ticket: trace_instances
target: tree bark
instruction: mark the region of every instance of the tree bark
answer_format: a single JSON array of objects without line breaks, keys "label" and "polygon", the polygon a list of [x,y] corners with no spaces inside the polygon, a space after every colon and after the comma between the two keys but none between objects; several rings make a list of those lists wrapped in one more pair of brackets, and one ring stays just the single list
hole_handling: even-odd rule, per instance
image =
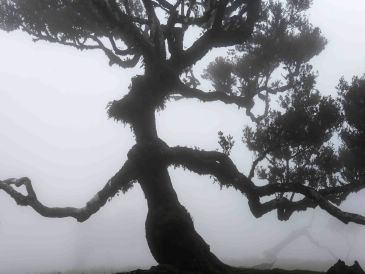
[{"label": "tree bark", "polygon": [[[148,100],[143,101],[147,104],[143,107],[138,107],[139,111],[129,116],[135,118],[130,122],[135,133],[137,143],[128,155],[128,158],[136,162],[139,176],[138,180],[144,193],[148,206],[148,212],[145,225],[147,242],[153,256],[160,265],[172,265],[178,269],[192,271],[198,271],[202,273],[225,273],[230,268],[223,263],[210,251],[210,247],[196,231],[191,217],[187,210],[180,203],[172,185],[167,169],[168,165],[161,156],[161,146],[166,146],[166,144],[158,138],[155,121],[155,107],[150,105]],[[146,85],[136,84],[135,80],[132,85],[130,93],[133,97],[136,93],[140,99],[142,92],[147,96],[152,93],[151,88],[156,84],[146,80]],[[144,88],[147,90],[141,91],[140,88]],[[141,77],[138,82],[143,81]]]},{"label": "tree bark", "polygon": [[211,273],[219,272],[224,272],[227,268],[218,258],[211,253],[209,246],[196,231],[191,217],[187,210],[179,202],[176,194],[173,189],[167,169],[158,163],[156,164],[151,163],[144,174],[140,182],[148,203],[148,212],[146,222],[146,238],[150,249],[153,256],[159,264],[164,264],[173,265],[180,269],[199,270]]},{"label": "tree bark", "polygon": [[191,217],[187,210],[179,202],[176,194],[172,187],[169,175],[165,167],[156,164],[148,168],[140,182],[148,204],[148,212],[146,222],[146,238],[150,249],[153,256],[159,264],[167,264],[176,266],[180,269],[203,270],[207,271],[209,269],[209,273],[222,272],[227,267],[217,259],[210,251],[209,245],[205,243],[202,237],[195,231],[193,222]]}]

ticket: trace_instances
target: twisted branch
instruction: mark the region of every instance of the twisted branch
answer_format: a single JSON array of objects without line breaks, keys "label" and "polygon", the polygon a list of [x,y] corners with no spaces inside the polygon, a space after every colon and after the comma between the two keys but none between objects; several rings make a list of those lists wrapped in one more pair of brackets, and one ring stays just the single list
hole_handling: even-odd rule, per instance
[{"label": "twisted branch", "polygon": [[[170,163],[176,165],[180,165],[200,175],[212,175],[216,177],[222,185],[229,187],[233,187],[238,190],[248,198],[250,209],[255,217],[259,217],[271,211],[277,209],[279,220],[287,220],[294,211],[304,210],[310,207],[314,208],[318,206],[341,221],[345,223],[353,222],[359,224],[365,225],[365,217],[360,215],[343,211],[329,201],[333,195],[340,194],[348,195],[349,193],[358,191],[365,188],[365,182],[354,183],[350,183],[344,186],[333,187],[317,190],[308,186],[295,183],[271,184],[263,186],[256,186],[251,180],[241,173],[238,170],[230,158],[226,155],[222,153],[214,151],[203,151],[182,147],[176,147],[170,149],[168,153]],[[283,194],[286,193],[299,193],[306,197],[299,201],[291,201],[284,197],[278,199],[274,199],[261,204],[260,198],[273,195],[277,193]]]},{"label": "twisted branch", "polygon": [[[270,101],[269,94],[275,94],[280,93],[286,91],[292,86],[286,85],[275,88],[268,87],[267,84],[263,86],[257,88],[254,94],[247,96],[228,95],[226,92],[217,90],[217,91],[204,92],[204,91],[195,87],[190,87],[181,82],[180,82],[176,88],[175,92],[183,97],[188,98],[193,98],[201,100],[203,102],[213,102],[218,101],[222,102],[226,104],[232,104],[246,109],[246,115],[254,122],[259,123],[262,119],[266,117],[269,111],[269,105]],[[256,117],[251,111],[254,106],[254,98],[256,95],[265,102],[265,108],[264,113]],[[260,93],[266,91],[265,95]]]},{"label": "twisted branch", "polygon": [[[48,207],[44,205],[39,201],[29,178],[25,177],[18,179],[8,179],[0,182],[0,188],[12,197],[18,205],[32,207],[36,212],[45,217],[60,218],[69,217],[73,217],[79,222],[84,222],[92,215],[98,211],[101,207],[105,205],[108,200],[121,190],[125,192],[129,189],[136,178],[136,172],[131,161],[127,161],[124,165],[93,198],[88,201],[85,206],[81,208],[67,207],[59,208],[61,207]],[[25,186],[27,191],[27,195],[22,194],[13,187]]]},{"label": "twisted branch", "polygon": [[181,82],[175,92],[179,94],[186,98],[195,98],[200,100],[204,102],[209,102],[220,101],[226,104],[234,104],[240,107],[247,108],[251,108],[254,103],[252,98],[245,97],[233,95],[229,95],[223,91],[219,91],[205,92],[197,88],[192,88],[182,83]]}]

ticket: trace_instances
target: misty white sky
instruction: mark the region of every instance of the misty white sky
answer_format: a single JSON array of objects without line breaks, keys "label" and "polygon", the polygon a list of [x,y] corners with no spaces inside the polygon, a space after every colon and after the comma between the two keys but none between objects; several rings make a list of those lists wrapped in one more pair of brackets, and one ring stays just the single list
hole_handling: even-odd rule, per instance
[{"label": "misty white sky", "polygon": [[[31,178],[39,199],[45,204],[52,206],[83,206],[125,162],[127,152],[134,143],[133,136],[129,128],[107,119],[105,108],[109,101],[121,98],[126,92],[131,78],[139,70],[123,70],[118,67],[109,67],[106,57],[98,51],[81,52],[71,48],[42,42],[33,43],[25,33],[0,33],[0,179],[27,176]],[[41,271],[69,269],[75,267],[112,267],[147,266],[156,263],[149,252],[144,234],[144,222],[147,211],[146,202],[138,185],[122,197],[116,197],[88,221],[81,224],[72,219],[48,219],[37,215],[32,209],[18,206],[4,193],[0,191],[0,274],[23,273],[37,273]],[[226,188],[222,190],[207,177],[200,177],[194,174],[172,169],[171,176],[180,200],[192,214],[197,230],[206,240],[217,255],[227,262],[231,260],[240,261],[252,257],[262,258],[262,252],[276,243],[292,230],[309,223],[312,212],[295,214],[290,222],[279,222],[273,213],[257,220],[252,216],[247,206],[247,200],[240,194]],[[365,29],[365,0],[316,0],[310,12],[311,22],[322,29],[329,42],[322,54],[314,59],[312,63],[319,72],[318,89],[326,94],[336,93],[335,87],[342,74],[347,79],[365,73],[365,39],[363,34]],[[246,119],[243,112],[234,107],[216,103],[203,104],[193,100],[180,101],[168,103],[166,110],[158,113],[157,120],[160,137],[170,145],[189,145],[211,150],[217,149],[217,131],[222,130],[235,136],[237,145],[231,155],[241,171],[247,171],[253,158],[239,142]],[[340,256],[346,256],[348,239],[339,231],[334,231],[328,224],[331,218],[319,210],[315,212],[313,235]],[[296,256],[311,260],[331,259],[327,253],[303,241],[290,247],[281,257],[290,258]],[[349,260],[358,259],[365,265],[365,257],[359,257],[361,248],[365,243],[365,228],[351,226],[348,230],[357,229],[359,235]],[[344,207],[365,213],[364,192],[345,203]]]}]

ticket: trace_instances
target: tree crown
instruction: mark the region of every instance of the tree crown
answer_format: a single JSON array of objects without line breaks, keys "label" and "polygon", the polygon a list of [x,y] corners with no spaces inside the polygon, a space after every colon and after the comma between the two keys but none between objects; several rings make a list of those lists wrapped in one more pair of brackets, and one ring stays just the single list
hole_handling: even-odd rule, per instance
[{"label": "tree crown", "polygon": [[[0,27],[6,31],[23,30],[36,39],[74,47],[81,50],[98,49],[105,53],[111,64],[116,64],[124,68],[136,66],[141,60],[146,74],[133,78],[129,93],[121,99],[110,103],[108,112],[111,117],[130,124],[136,135],[137,145],[129,151],[127,163],[92,200],[81,210],[72,208],[62,209],[48,208],[39,203],[28,178],[1,182],[0,187],[22,205],[30,205],[43,215],[54,217],[73,216],[82,222],[95,212],[120,190],[127,191],[136,180],[143,180],[139,166],[152,158],[164,165],[181,165],[199,174],[209,174],[215,176],[222,185],[234,187],[246,195],[252,212],[257,217],[276,209],[280,220],[287,220],[293,212],[319,206],[344,222],[350,221],[365,224],[365,218],[359,215],[343,212],[332,204],[342,202],[351,192],[365,188],[364,135],[364,78],[355,78],[351,84],[342,79],[339,85],[340,99],[321,95],[316,88],[316,73],[309,61],[324,49],[326,42],[319,29],[312,26],[305,15],[312,1],[289,0],[285,1],[233,0],[179,0],[175,1],[157,0],[26,0],[5,0],[0,3]],[[240,173],[228,156],[235,141],[229,136],[219,133],[219,141],[224,153],[202,151],[180,147],[170,148],[157,136],[154,113],[166,100],[174,95],[183,98],[194,98],[205,102],[218,101],[244,108],[254,124],[245,128],[243,140],[257,156],[247,177]],[[211,81],[214,91],[205,92],[199,88],[199,81],[194,75],[193,66],[212,49],[219,47],[230,47],[227,57],[217,57],[205,70],[203,78]],[[188,47],[186,41],[191,29],[201,33]],[[13,184],[27,186],[28,197],[12,188]],[[269,183],[261,187],[254,184],[252,180],[255,175]],[[253,108],[260,101],[264,106],[262,113],[256,114]],[[274,195],[274,199],[261,203],[260,198]]]}]

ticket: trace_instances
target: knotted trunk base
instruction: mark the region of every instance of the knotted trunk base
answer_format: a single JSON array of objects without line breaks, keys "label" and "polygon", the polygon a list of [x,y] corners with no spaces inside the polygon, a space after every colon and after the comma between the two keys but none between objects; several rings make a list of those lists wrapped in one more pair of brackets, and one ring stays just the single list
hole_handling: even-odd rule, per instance
[{"label": "knotted trunk base", "polygon": [[146,225],[146,238],[152,254],[158,263],[162,265],[170,265],[180,270],[191,271],[197,271],[201,273],[226,273],[230,268],[219,260],[210,250],[209,246],[195,230],[191,217],[185,208],[179,204],[167,207],[160,207],[150,209],[147,216]]}]

